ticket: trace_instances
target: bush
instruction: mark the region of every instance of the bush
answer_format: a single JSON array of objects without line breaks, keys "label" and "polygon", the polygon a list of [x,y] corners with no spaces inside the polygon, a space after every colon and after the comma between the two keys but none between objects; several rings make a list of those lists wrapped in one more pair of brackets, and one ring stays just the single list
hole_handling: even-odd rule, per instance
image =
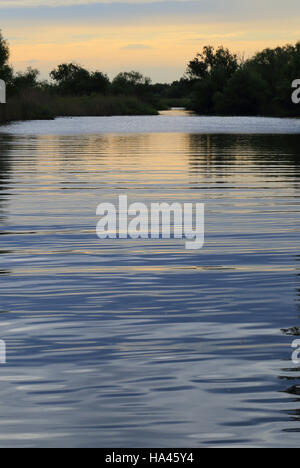
[{"label": "bush", "polygon": [[226,115],[256,115],[263,114],[265,111],[267,102],[270,97],[267,85],[259,74],[247,69],[239,69],[228,82],[223,91],[218,93],[214,97],[214,109],[217,114]]}]

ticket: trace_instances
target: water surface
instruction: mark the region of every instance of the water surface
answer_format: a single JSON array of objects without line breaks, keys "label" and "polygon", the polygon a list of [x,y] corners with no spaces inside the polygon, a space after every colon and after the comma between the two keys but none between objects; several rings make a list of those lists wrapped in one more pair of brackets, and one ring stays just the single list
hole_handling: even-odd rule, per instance
[{"label": "water surface", "polygon": [[[298,121],[271,119],[262,132],[262,120],[252,119],[250,133],[240,119],[230,120],[236,134],[228,134],[228,120],[218,119],[218,129],[205,135],[202,130],[211,125],[211,119],[170,115],[142,118],[61,119],[51,122],[26,122],[3,127],[0,137],[0,296],[1,339],[7,342],[7,364],[0,367],[0,446],[35,447],[46,446],[155,447],[297,447],[300,429],[300,370],[291,361],[291,343],[294,338],[280,331],[299,326],[300,263],[299,242],[300,171]],[[116,201],[119,194],[127,194],[131,201],[206,202],[206,244],[202,251],[186,251],[180,240],[100,240],[95,236],[96,208],[101,201]]]},{"label": "water surface", "polygon": [[300,134],[300,119],[241,117],[201,117],[190,114],[187,111],[179,110],[165,111],[158,116],[100,117],[88,117],[60,118],[50,121],[33,121],[12,123],[6,126],[0,127],[0,133],[6,133],[16,135],[76,135],[87,134],[91,135],[106,134],[119,134],[172,133],[211,134]]}]

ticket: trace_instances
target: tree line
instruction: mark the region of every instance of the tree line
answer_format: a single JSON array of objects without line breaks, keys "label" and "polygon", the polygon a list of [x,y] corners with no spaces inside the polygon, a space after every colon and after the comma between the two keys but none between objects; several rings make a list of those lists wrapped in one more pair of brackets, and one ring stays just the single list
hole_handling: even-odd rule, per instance
[{"label": "tree line", "polygon": [[300,115],[300,107],[291,102],[291,83],[300,76],[300,42],[294,45],[287,45],[272,49],[268,48],[246,60],[224,47],[205,46],[200,54],[188,63],[185,74],[181,79],[170,84],[166,83],[153,84],[151,79],[136,71],[121,72],[111,81],[105,73],[98,71],[90,71],[75,63],[67,63],[61,64],[51,71],[49,81],[40,81],[38,69],[29,68],[24,72],[15,73],[9,64],[9,47],[0,32],[0,76],[7,84],[8,96],[20,96],[29,90],[35,90],[52,95],[67,96],[132,96],[155,109],[167,108],[171,106],[182,105],[202,115],[247,115],[296,116]]},{"label": "tree line", "polygon": [[245,60],[232,53],[228,49],[220,47],[216,50],[211,46],[204,47],[203,52],[199,54],[189,63],[187,72],[193,84],[192,97],[191,96],[192,107],[196,112],[204,114],[237,115],[296,115],[300,115],[300,108],[293,103],[291,97],[292,93],[291,89],[292,83],[295,79],[300,78],[300,41],[295,45],[288,45],[272,49],[268,48],[256,54],[252,58]]}]

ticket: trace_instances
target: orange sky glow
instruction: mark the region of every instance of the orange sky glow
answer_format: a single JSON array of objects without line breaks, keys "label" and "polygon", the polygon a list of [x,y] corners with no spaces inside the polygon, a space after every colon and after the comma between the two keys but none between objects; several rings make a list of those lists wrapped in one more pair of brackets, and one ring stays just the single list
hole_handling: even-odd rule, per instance
[{"label": "orange sky glow", "polygon": [[[300,37],[299,16],[293,15],[277,18],[276,15],[268,19],[261,17],[223,17],[211,12],[207,15],[201,15],[201,1],[193,2],[198,5],[197,16],[188,15],[182,16],[174,11],[172,15],[167,15],[167,6],[155,16],[156,9],[161,8],[164,2],[146,4],[148,10],[133,18],[130,11],[126,17],[126,3],[107,5],[112,10],[105,10],[106,17],[102,17],[99,12],[93,16],[93,9],[98,6],[96,0],[85,6],[84,14],[80,19],[80,11],[75,12],[78,7],[75,0],[73,5],[65,6],[60,17],[60,7],[55,6],[49,7],[51,15],[47,16],[48,7],[34,7],[34,16],[23,19],[24,11],[29,13],[32,8],[29,0],[11,2],[14,8],[6,8],[4,3],[0,8],[2,34],[9,40],[11,51],[11,62],[16,70],[24,70],[28,65],[41,70],[42,78],[47,78],[50,70],[59,63],[74,61],[90,69],[97,69],[106,72],[111,78],[120,71],[135,69],[151,77],[155,81],[172,81],[181,77],[185,71],[187,64],[204,45],[211,44],[217,46],[221,44],[248,57],[261,49],[298,41]],[[183,1],[169,2],[170,8],[173,2],[178,6]],[[68,8],[77,14],[68,16]],[[186,2],[192,11],[192,2]],[[127,7],[132,8],[132,3]],[[58,1],[52,1],[58,5]]]}]

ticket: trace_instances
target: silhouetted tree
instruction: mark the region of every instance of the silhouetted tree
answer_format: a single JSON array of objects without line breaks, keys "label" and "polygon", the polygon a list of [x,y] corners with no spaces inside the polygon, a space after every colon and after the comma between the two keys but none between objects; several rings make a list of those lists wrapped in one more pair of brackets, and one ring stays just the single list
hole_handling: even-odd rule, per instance
[{"label": "silhouetted tree", "polygon": [[200,53],[188,64],[187,73],[190,78],[195,81],[192,99],[192,107],[196,112],[204,114],[211,114],[215,112],[214,105],[216,94],[222,92],[228,81],[239,68],[238,56],[235,54],[231,54],[229,50],[222,47],[216,49],[212,46],[205,46],[202,53]]},{"label": "silhouetted tree", "polygon": [[90,73],[89,71],[76,64],[71,63],[69,64],[61,64],[55,69],[51,71],[50,76],[57,84],[60,91],[65,94],[81,95],[95,93],[105,93],[110,83],[108,77],[102,73],[98,71]]},{"label": "silhouetted tree", "polygon": [[260,115],[300,115],[300,107],[292,103],[291,96],[291,85],[294,80],[300,77],[300,42],[295,45],[288,45],[272,49],[268,48],[258,53],[252,58],[244,62],[240,61],[236,55],[221,47],[216,50],[212,46],[207,46],[203,49],[203,53],[198,55],[188,66],[188,75],[195,80],[192,98],[192,107],[196,112],[204,114]]},{"label": "silhouetted tree", "polygon": [[120,73],[113,79],[112,84],[112,89],[113,93],[118,94],[136,95],[140,97],[147,98],[147,97],[151,91],[150,84],[151,86],[151,78],[147,77],[136,71],[129,72],[124,72]]},{"label": "silhouetted tree", "polygon": [[291,85],[292,81],[300,76],[300,42],[295,45],[288,45],[281,47],[277,47],[274,49],[266,49],[258,53],[251,59],[246,62],[247,69],[252,70],[259,74],[266,84],[270,94],[270,98],[267,106],[269,113],[276,114],[284,114],[299,113],[298,107],[292,104],[291,97]]},{"label": "silhouetted tree", "polygon": [[92,72],[90,75],[89,84],[89,88],[91,93],[100,93],[105,94],[108,90],[110,85],[110,81],[106,74],[101,73],[103,72],[95,71],[97,72]]},{"label": "silhouetted tree", "polygon": [[225,77],[229,78],[233,75],[239,66],[238,55],[230,53],[229,49],[226,49],[221,46],[217,50],[212,46],[205,46],[202,53],[197,54],[197,55],[193,60],[189,62],[187,70],[187,74],[193,79],[204,79],[209,77],[217,72],[222,74]]},{"label": "silhouetted tree", "polygon": [[71,63],[69,64],[61,64],[55,69],[50,72],[50,76],[57,84],[61,92],[68,94],[75,94],[82,93],[82,89],[86,87],[89,80],[90,76],[89,72],[80,66],[76,64]]},{"label": "silhouetted tree", "polygon": [[7,41],[3,38],[1,30],[0,31],[0,79],[4,80],[7,84],[8,83],[10,82],[12,78],[13,72],[12,68],[10,67],[8,63],[9,57],[9,47]]},{"label": "silhouetted tree", "polygon": [[25,72],[18,72],[12,79],[12,91],[17,92],[21,92],[25,90],[26,89],[30,89],[38,87],[39,83],[38,83],[37,79],[39,75],[39,71],[30,67],[29,66]]},{"label": "silhouetted tree", "polygon": [[0,68],[7,64],[9,57],[9,48],[7,43],[4,39],[1,32],[0,33]]},{"label": "silhouetted tree", "polygon": [[249,69],[240,69],[232,76],[223,90],[223,92],[219,92],[214,95],[214,109],[216,114],[227,115],[258,115],[264,113],[270,97],[270,95],[267,84],[260,75]]}]

